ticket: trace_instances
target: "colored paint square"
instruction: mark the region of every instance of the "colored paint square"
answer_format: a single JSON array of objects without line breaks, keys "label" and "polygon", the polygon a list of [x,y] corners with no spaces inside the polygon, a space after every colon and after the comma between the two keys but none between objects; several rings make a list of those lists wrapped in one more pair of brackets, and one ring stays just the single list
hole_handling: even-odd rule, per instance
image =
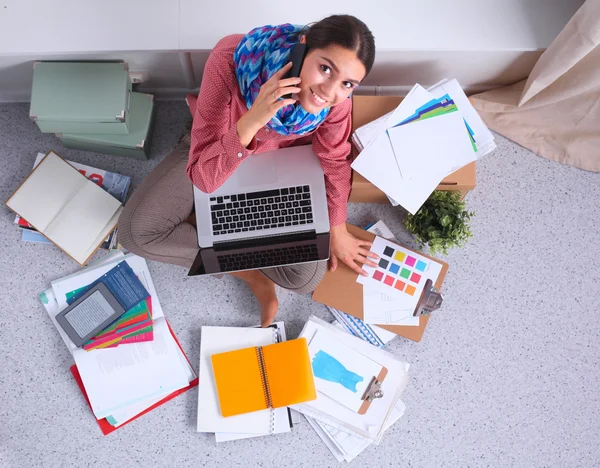
[{"label": "colored paint square", "polygon": [[420,260],[417,263],[415,268],[420,271],[422,272],[426,270],[427,265],[426,263]]},{"label": "colored paint square", "polygon": [[412,257],[413,256],[408,256],[405,262],[408,266],[414,266],[416,262],[416,258]]},{"label": "colored paint square", "polygon": [[414,286],[410,285],[408,285],[405,290],[405,294],[406,293],[412,296],[413,296],[416,290],[416,288]]},{"label": "colored paint square", "polygon": [[410,278],[410,282],[411,281],[415,283],[419,283],[420,279],[421,279],[421,275],[417,274],[418,273],[413,273]]},{"label": "colored paint square", "polygon": [[410,276],[411,271],[405,268],[402,268],[401,273],[400,271],[400,276],[406,279],[408,279]]},{"label": "colored paint square", "polygon": [[398,251],[394,256],[395,257],[393,258],[402,263],[403,262],[405,257],[406,257],[406,254],[402,252]]},{"label": "colored paint square", "polygon": [[405,289],[403,288],[407,285],[405,283],[399,280],[395,283],[394,287],[399,290],[402,291]]},{"label": "colored paint square", "polygon": [[379,266],[383,269],[387,269],[387,267],[389,263],[389,261],[383,258],[381,258],[379,262]]},{"label": "colored paint square", "polygon": [[378,280],[376,281],[381,281],[383,277],[384,276],[382,272],[378,270],[376,270],[373,275],[373,279]]},{"label": "colored paint square", "polygon": [[397,274],[400,269],[400,266],[394,263],[393,262],[390,266],[389,271],[392,273]]},{"label": "colored paint square", "polygon": [[394,249],[388,246],[386,246],[383,253],[386,256],[391,257],[394,253]]},{"label": "colored paint square", "polygon": [[390,286],[392,286],[394,282],[394,278],[388,275],[387,275],[384,280],[384,283]]}]

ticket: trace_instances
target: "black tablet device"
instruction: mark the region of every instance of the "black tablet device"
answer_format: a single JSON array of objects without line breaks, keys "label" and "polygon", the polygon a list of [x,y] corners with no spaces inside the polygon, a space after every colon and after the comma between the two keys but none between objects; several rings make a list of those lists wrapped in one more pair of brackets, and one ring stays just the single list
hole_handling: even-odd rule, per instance
[{"label": "black tablet device", "polygon": [[126,312],[104,283],[98,283],[56,316],[56,320],[76,346],[80,347],[87,341],[120,317]]}]

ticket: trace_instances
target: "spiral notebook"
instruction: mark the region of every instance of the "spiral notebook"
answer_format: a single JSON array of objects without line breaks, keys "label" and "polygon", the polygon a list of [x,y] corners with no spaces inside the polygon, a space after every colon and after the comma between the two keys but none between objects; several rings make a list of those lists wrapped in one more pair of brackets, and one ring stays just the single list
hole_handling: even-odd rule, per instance
[{"label": "spiral notebook", "polygon": [[274,432],[276,411],[269,409],[224,418],[221,414],[211,359],[212,355],[249,347],[266,346],[277,342],[277,330],[272,328],[211,327],[203,326],[201,330],[201,341],[199,375],[198,409],[197,426],[197,432],[223,433],[268,434]]},{"label": "spiral notebook", "polygon": [[216,354],[211,357],[222,417],[233,416],[273,408],[279,408],[316,399],[316,393],[306,339],[297,339],[266,346],[257,346]]}]

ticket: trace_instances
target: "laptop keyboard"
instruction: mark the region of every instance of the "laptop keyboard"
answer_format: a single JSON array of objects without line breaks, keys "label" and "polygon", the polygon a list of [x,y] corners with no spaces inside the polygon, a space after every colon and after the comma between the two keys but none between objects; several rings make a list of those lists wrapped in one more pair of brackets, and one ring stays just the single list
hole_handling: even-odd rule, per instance
[{"label": "laptop keyboard", "polygon": [[305,225],[314,223],[313,218],[310,187],[306,185],[256,192],[242,193],[223,196],[211,197],[210,201],[213,235],[219,235],[253,231],[258,231],[280,227]]},{"label": "laptop keyboard", "polygon": [[217,256],[222,273],[223,272],[248,269],[252,269],[304,262],[314,261],[319,260],[317,246],[316,244],[305,245],[283,248],[278,248],[254,252]]}]

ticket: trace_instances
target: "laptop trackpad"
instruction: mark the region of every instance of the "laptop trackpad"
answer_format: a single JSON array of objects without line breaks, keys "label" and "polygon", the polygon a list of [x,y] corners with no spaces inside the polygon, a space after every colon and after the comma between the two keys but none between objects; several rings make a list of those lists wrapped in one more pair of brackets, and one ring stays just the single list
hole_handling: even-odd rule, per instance
[{"label": "laptop trackpad", "polygon": [[277,174],[276,165],[273,154],[261,155],[250,156],[244,163],[249,163],[247,167],[243,167],[241,171],[239,171],[239,183],[243,186],[269,184],[277,181]]}]

